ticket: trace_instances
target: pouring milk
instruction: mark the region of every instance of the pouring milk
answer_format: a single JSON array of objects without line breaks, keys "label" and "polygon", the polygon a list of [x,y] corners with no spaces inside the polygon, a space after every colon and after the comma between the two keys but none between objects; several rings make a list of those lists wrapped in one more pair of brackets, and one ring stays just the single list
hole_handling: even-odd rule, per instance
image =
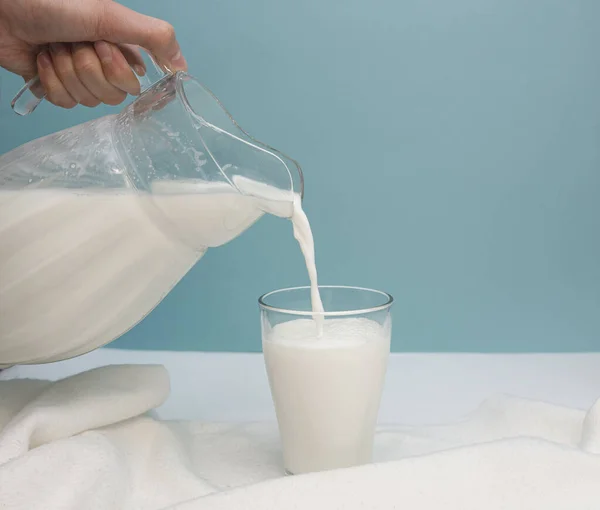
[{"label": "pouring milk", "polygon": [[313,319],[301,318],[277,323],[272,327],[263,321],[263,350],[282,441],[285,469],[294,474],[360,465],[371,461],[374,434],[390,346],[390,326],[363,317],[331,318],[326,320],[317,282],[314,241],[310,225],[298,196],[294,203],[294,209],[291,218],[294,233],[305,259],[309,277]]},{"label": "pouring milk", "polygon": [[[313,320],[292,321],[274,328],[264,346],[281,430],[288,444],[288,464],[296,473],[324,466],[350,465],[368,461],[371,448],[370,427],[356,427],[366,417],[369,424],[376,419],[377,401],[369,398],[381,386],[385,355],[390,343],[378,324],[370,322],[325,321],[318,288],[313,235],[298,194],[290,201],[288,192],[236,175],[231,183],[198,180],[154,181],[149,194],[128,187],[47,188],[32,186],[21,189],[0,186],[0,364],[57,360],[81,354],[119,337],[147,315],[210,247],[222,245],[237,236],[265,213],[291,218],[294,234],[304,255],[311,286]],[[331,399],[353,403],[343,412],[331,417],[327,427],[311,428],[311,420]],[[310,448],[315,444],[325,444],[335,430],[346,431],[349,442],[360,438],[360,451],[348,453],[347,448]],[[308,392],[304,409],[299,415],[292,405],[300,388]],[[332,377],[347,382],[334,393],[324,391]],[[31,176],[37,172],[20,161],[17,170]],[[102,124],[100,120],[87,125],[87,134]],[[283,374],[282,379],[274,379],[273,372]],[[299,429],[301,434],[285,432]],[[107,153],[106,162],[115,154]],[[116,159],[112,167],[118,169]]]}]

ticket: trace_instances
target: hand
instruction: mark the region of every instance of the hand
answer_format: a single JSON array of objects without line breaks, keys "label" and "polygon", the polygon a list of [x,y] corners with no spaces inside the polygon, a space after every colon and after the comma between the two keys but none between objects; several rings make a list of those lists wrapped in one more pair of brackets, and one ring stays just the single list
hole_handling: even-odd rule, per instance
[{"label": "hand", "polygon": [[145,71],[137,46],[145,48],[162,64],[173,70],[187,70],[187,65],[176,39],[173,27],[166,22],[137,13],[111,0],[0,0],[0,66],[23,77],[26,81],[38,74],[49,102],[64,108],[72,108],[78,103],[92,108],[100,103],[115,105],[121,103],[128,93],[139,95],[139,83],[130,67],[142,76]]}]

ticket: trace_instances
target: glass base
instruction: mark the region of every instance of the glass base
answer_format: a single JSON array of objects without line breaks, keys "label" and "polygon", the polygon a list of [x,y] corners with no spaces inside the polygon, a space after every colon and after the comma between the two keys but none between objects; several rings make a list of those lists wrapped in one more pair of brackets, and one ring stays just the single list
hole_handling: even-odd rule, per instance
[{"label": "glass base", "polygon": [[294,473],[293,473],[286,468],[284,468],[285,475],[288,476],[294,476]]}]

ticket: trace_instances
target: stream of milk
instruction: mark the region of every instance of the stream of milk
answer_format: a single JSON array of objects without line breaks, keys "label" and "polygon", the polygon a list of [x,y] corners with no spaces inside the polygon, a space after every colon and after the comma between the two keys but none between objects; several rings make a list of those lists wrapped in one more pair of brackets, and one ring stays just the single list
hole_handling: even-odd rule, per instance
[{"label": "stream of milk", "polygon": [[324,310],[318,286],[318,279],[315,254],[314,240],[309,221],[303,209],[300,197],[297,194],[294,198],[293,211],[291,218],[294,236],[298,242],[305,260],[310,283],[311,301],[313,316],[317,329],[317,336],[322,337],[323,329],[324,318],[323,314]]}]

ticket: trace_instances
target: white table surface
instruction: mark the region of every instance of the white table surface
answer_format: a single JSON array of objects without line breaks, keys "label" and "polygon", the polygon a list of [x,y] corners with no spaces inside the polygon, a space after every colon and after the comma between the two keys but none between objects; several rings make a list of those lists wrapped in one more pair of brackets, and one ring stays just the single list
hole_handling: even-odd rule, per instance
[{"label": "white table surface", "polygon": [[[391,354],[380,414],[380,423],[426,424],[455,421],[476,408],[488,396],[504,393],[584,409],[589,408],[600,395],[600,353],[579,354]],[[101,349],[80,357],[55,364],[12,367],[0,373],[0,380],[18,378],[58,379],[98,366],[127,363],[165,365],[170,374],[172,390],[169,399],[158,410],[159,416],[166,419],[189,419],[207,421],[267,421],[275,418],[261,354],[138,351]]]}]

